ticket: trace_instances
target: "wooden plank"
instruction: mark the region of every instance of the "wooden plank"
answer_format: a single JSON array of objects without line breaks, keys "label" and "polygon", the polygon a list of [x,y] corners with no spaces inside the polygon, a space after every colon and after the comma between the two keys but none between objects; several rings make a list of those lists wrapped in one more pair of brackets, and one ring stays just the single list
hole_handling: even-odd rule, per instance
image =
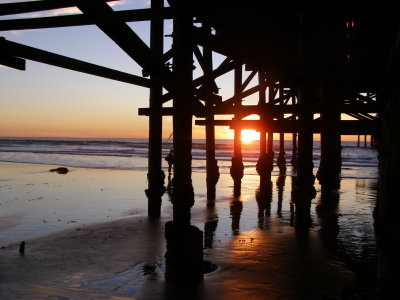
[{"label": "wooden plank", "polygon": [[101,77],[146,87],[150,87],[150,80],[148,79],[137,76],[127,73],[100,66],[64,56],[56,54],[39,49],[20,44],[2,39],[0,42],[0,49],[4,49],[7,53],[11,53],[15,56],[39,62],[63,68],[76,71]]},{"label": "wooden plank", "polygon": [[[245,116],[254,114],[258,115],[263,114],[263,115],[267,114],[271,117],[280,117],[284,114],[298,114],[303,108],[299,105],[274,105],[272,106],[268,104],[262,105],[241,105],[241,113]],[[334,109],[342,113],[360,112],[378,113],[382,108],[376,104],[372,105],[352,104],[345,105],[336,105]],[[232,105],[223,107],[217,106],[213,108],[213,113],[216,115],[233,115],[235,111],[234,107]],[[166,107],[162,109],[161,114],[165,116],[169,116],[173,115],[173,107]],[[320,105],[315,105],[309,108],[315,114],[323,112],[324,107]],[[139,115],[148,115],[152,112],[147,108],[139,108]],[[200,111],[195,111],[194,114],[200,117],[203,113]],[[294,118],[291,116],[287,118]]]},{"label": "wooden plank", "polygon": [[[278,133],[297,133],[303,128],[303,123],[298,120],[283,120],[264,121],[256,120],[214,120],[214,126],[228,126],[232,129],[240,127],[242,129],[252,129],[258,131],[263,130],[272,131]],[[341,134],[371,134],[378,131],[380,128],[380,122],[376,120],[372,121],[360,120],[343,120],[338,123],[338,132]],[[313,120],[312,125],[313,133],[320,133],[322,128],[322,122],[319,120]],[[196,120],[194,125],[206,125],[206,120]]]},{"label": "wooden plank", "polygon": [[[71,0],[42,0],[40,1],[30,1],[26,2],[8,3],[0,4],[0,16],[7,15],[17,14],[28,13],[47,10],[57,9],[71,7],[75,6],[75,1]],[[105,0],[108,2],[118,1],[116,0]],[[94,0],[92,1],[98,1]]]}]

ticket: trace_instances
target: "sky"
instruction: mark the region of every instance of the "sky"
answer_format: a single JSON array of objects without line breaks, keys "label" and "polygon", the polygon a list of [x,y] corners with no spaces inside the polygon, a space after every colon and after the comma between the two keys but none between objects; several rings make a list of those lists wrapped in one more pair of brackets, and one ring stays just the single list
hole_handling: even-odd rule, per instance
[{"label": "sky", "polygon": [[[148,89],[132,85],[34,62],[27,60],[27,70],[23,71],[0,67],[1,104],[0,119],[0,136],[46,136],[109,137],[147,137],[147,117],[138,115],[138,107],[148,107],[148,101],[149,93]],[[141,76],[141,68],[121,50],[100,30],[94,26],[73,27],[39,30],[28,30],[12,32],[0,32],[0,35],[9,40],[70,57],[97,64]],[[148,6],[145,0],[131,0],[127,1],[116,1],[114,9],[144,8]],[[142,36],[144,41],[148,42],[149,22],[129,23],[134,28],[136,33]],[[34,14],[38,16],[47,16],[51,14],[62,14],[74,12],[66,9],[59,12],[51,11]],[[0,3],[12,2],[7,0]]]},{"label": "sky", "polygon": [[[148,136],[148,117],[138,115],[138,107],[148,107],[149,90],[146,88],[72,71],[26,60],[26,72],[0,66],[0,137],[104,137],[127,138]],[[0,36],[12,41],[122,71],[141,76],[141,68],[96,26],[82,26],[78,27],[0,32]],[[149,8],[149,0],[121,0],[110,3],[114,10]],[[224,99],[229,98],[233,92],[232,84],[233,80],[232,74],[229,73],[216,80]],[[78,9],[74,8],[35,13],[26,15],[0,17],[0,19],[11,19],[17,17],[46,16],[80,13]],[[149,44],[149,22],[132,22],[128,25],[142,38],[145,43]],[[227,127],[216,127],[216,138],[232,138],[234,133]],[[168,138],[172,132],[172,117],[164,117],[163,137]],[[204,138],[204,127],[193,125],[193,138]],[[164,21],[164,35],[172,34],[172,21]],[[171,47],[171,37],[164,38],[165,51]],[[214,58],[215,66],[225,58],[215,53]],[[194,73],[195,77],[201,75],[198,65]],[[0,0],[0,3],[21,2],[23,1]],[[249,97],[247,104],[253,104],[256,99]]]}]

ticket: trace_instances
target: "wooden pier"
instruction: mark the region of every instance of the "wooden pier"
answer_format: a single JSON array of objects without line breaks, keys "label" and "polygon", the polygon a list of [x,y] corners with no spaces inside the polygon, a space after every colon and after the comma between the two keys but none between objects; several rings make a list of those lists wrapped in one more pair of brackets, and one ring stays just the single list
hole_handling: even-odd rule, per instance
[{"label": "wooden pier", "polygon": [[[173,192],[173,220],[167,224],[167,273],[170,278],[189,276],[182,268],[189,263],[193,280],[202,279],[202,232],[190,224],[194,195],[191,178],[192,123],[205,127],[207,147],[207,189],[208,205],[212,206],[216,196],[216,186],[219,176],[218,163],[215,157],[215,126],[227,126],[234,130],[234,153],[232,159],[231,173],[234,183],[234,194],[239,196],[244,169],[241,151],[241,130],[252,129],[260,132],[260,156],[257,167],[261,180],[266,182],[270,179],[274,155],[278,159],[281,172],[286,172],[286,162],[283,144],[284,132],[293,134],[293,165],[296,171],[293,201],[296,209],[296,228],[310,227],[310,205],[315,193],[314,185],[315,175],[323,187],[337,188],[341,164],[340,135],[371,135],[382,152],[382,182],[377,214],[382,251],[380,275],[383,295],[391,290],[390,278],[400,261],[389,248],[399,249],[381,232],[398,230],[400,225],[389,222],[399,205],[394,203],[393,178],[393,166],[398,166],[399,121],[399,17],[393,8],[380,6],[345,6],[336,8],[291,6],[270,2],[266,11],[264,4],[253,2],[246,5],[239,1],[201,1],[169,0],[169,7],[164,7],[164,0],[151,0],[151,8],[125,11],[114,11],[105,0],[44,0],[40,1],[0,4],[0,16],[77,6],[83,14],[49,17],[36,17],[21,19],[0,20],[0,31],[95,25],[143,69],[142,75],[130,74],[6,40],[0,38],[0,64],[25,71],[25,59],[145,87],[150,89],[149,107],[139,109],[139,114],[149,116],[148,188],[146,192],[150,217],[160,216],[165,174],[161,167],[161,152],[163,116],[173,116],[173,144],[175,155],[180,158],[174,163]],[[150,47],[126,24],[134,21],[150,21]],[[312,149],[314,132],[321,135],[321,158],[318,174],[313,173]],[[233,74],[232,96],[228,98],[219,92],[217,79],[228,73]],[[173,20],[172,49],[164,50],[164,22],[167,18]],[[279,133],[281,145],[278,157],[272,151],[272,133]],[[217,67],[213,61],[213,52],[226,57]],[[258,97],[258,104],[246,104],[246,98],[253,95]],[[178,246],[182,234],[189,241],[184,249]],[[201,69],[202,75],[194,78],[194,63]],[[245,119],[254,115],[256,119]]]}]

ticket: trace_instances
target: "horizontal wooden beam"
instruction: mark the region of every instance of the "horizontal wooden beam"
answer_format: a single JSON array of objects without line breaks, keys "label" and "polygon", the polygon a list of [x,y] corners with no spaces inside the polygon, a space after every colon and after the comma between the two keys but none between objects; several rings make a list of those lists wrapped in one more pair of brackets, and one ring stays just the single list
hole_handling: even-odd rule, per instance
[{"label": "horizontal wooden beam", "polygon": [[150,87],[151,83],[149,79],[144,78],[127,73],[119,71],[71,58],[24,45],[2,39],[0,39],[0,53],[3,52],[11,54],[16,57],[22,58],[59,67],[71,70],[93,75],[118,81],[132,84],[144,87]]},{"label": "horizontal wooden beam", "polygon": [[[383,109],[380,105],[376,103],[370,104],[346,104],[325,106],[323,105],[314,105],[305,107],[301,105],[297,104],[293,105],[273,105],[269,103],[261,105],[242,105],[240,110],[243,115],[249,115],[253,114],[262,115],[269,115],[274,118],[283,114],[298,114],[304,111],[310,111],[314,114],[321,113],[327,111],[335,111],[339,113],[378,113]],[[221,105],[217,105],[214,110],[213,113],[217,115],[229,115],[234,114],[237,110],[232,104],[228,105],[224,105],[226,101],[223,101]]]},{"label": "horizontal wooden beam", "polygon": [[[75,0],[42,0],[40,1],[32,1],[24,2],[10,3],[6,3],[0,4],[0,16],[27,13],[35,12],[40,11],[57,9],[71,7],[75,6]],[[108,2],[118,1],[116,0],[105,0]],[[94,0],[92,1],[98,1]]]},{"label": "horizontal wooden beam", "polygon": [[[285,114],[298,114],[305,110],[311,110],[313,114],[322,113],[320,112],[326,111],[327,107],[320,105],[315,105],[305,108],[300,105],[271,105],[268,103],[264,105],[242,105],[240,108],[240,112],[242,116],[246,116],[254,114],[259,115],[267,116],[271,118],[281,117]],[[361,113],[377,113],[382,109],[378,104],[374,103],[375,104],[351,104],[330,106],[329,108],[340,113],[350,113],[354,112]],[[237,109],[232,105],[220,107],[221,106],[216,106],[210,113],[217,115],[232,115],[236,113]],[[173,115],[173,110],[172,106],[167,108],[164,108],[157,113],[167,116]],[[139,115],[149,115],[153,112],[148,108],[139,108]],[[206,112],[204,111],[195,111],[194,114],[202,118]]]},{"label": "horizontal wooden beam", "polygon": [[[83,14],[78,14],[74,15],[32,18],[5,20],[0,20],[0,31],[16,30],[37,29],[54,28],[63,27],[78,26],[93,25],[94,23],[92,19]],[[121,20],[125,22],[148,21],[155,17],[159,16],[164,19],[168,19],[172,18],[171,9],[167,7],[160,10],[146,9],[142,9],[122,11],[115,11],[115,15]]]},{"label": "horizontal wooden beam", "polygon": [[[158,108],[153,110],[150,108],[139,108],[138,111],[138,115],[147,116],[153,115],[156,116],[173,116],[174,108],[172,107],[164,107],[161,109]],[[205,107],[200,101],[196,100],[195,99],[191,114],[196,117],[201,118],[205,117]]]},{"label": "horizontal wooden beam", "polygon": [[[258,120],[216,120],[212,123],[216,126],[228,126],[232,129],[250,129],[258,131],[262,130],[265,131],[279,133],[299,133],[304,127],[302,122],[298,120],[285,120],[262,121]],[[338,122],[335,125],[337,132],[344,135],[355,134],[372,134],[378,132],[380,128],[380,122],[377,120],[372,121],[360,120],[343,120]],[[323,124],[321,120],[314,120],[311,126],[314,133],[320,133],[323,128]],[[204,120],[196,120],[195,125],[205,125],[208,123]]]}]

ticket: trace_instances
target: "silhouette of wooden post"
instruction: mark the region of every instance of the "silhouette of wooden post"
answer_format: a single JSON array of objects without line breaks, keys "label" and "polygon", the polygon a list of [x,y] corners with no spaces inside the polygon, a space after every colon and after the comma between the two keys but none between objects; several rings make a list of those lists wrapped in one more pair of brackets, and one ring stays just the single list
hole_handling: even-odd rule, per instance
[{"label": "silhouette of wooden post", "polygon": [[[273,132],[269,130],[268,132],[267,149],[267,167],[269,171],[269,183],[271,179],[271,173],[273,169],[274,165],[274,160],[273,141]],[[269,89],[268,101],[272,103],[274,99],[276,94],[274,84],[275,86],[274,82],[270,82]]]},{"label": "silhouette of wooden post", "polygon": [[[234,195],[239,196],[241,192],[241,180],[244,174],[244,167],[242,159],[241,142],[241,129],[240,125],[235,125],[234,132],[234,152],[232,160],[232,164],[230,169],[230,173],[234,181]],[[234,94],[238,97],[234,105],[235,109],[235,120],[241,120],[240,108],[241,104],[241,99],[239,96],[242,91],[242,65],[238,66],[240,67],[235,68],[234,77]]]},{"label": "silhouette of wooden post", "polygon": [[[219,169],[217,161],[215,158],[215,133],[213,103],[213,83],[212,79],[208,79],[204,86],[205,91],[209,98],[205,100],[206,114],[205,121],[206,119],[205,131],[206,129],[206,171],[207,193],[207,205],[211,206],[215,205],[216,191],[216,185],[219,179]],[[203,48],[203,61],[204,75],[207,76],[212,73],[212,51],[206,44]],[[209,26],[203,25],[203,29],[211,34],[211,29]]]},{"label": "silhouette of wooden post", "polygon": [[272,172],[273,168],[274,153],[273,148],[273,132],[269,131],[268,133],[267,140],[267,154],[268,168],[270,169],[270,173]]},{"label": "silhouette of wooden post", "polygon": [[262,71],[258,71],[258,79],[260,87],[259,94],[259,100],[258,104],[261,108],[260,120],[263,122],[260,129],[260,155],[256,167],[257,172],[260,176],[260,186],[262,187],[268,182],[270,182],[271,170],[270,166],[268,165],[267,150],[266,128],[266,124],[267,120],[262,108],[266,102],[266,86],[265,75]]},{"label": "silhouette of wooden post", "polygon": [[[262,154],[266,154],[267,148],[267,142],[266,133],[265,129],[260,129],[260,155]],[[262,117],[261,121],[263,119]]]},{"label": "silhouette of wooden post", "polygon": [[[284,134],[282,131],[279,136],[280,140],[280,149],[277,161],[277,164],[280,170],[280,173],[285,173],[286,171],[286,161],[285,157],[284,140]],[[283,90],[284,89],[280,88],[280,97],[284,96],[283,95]],[[280,105],[284,105],[283,100],[280,103]],[[281,120],[284,120],[284,116],[282,114]]]},{"label": "silhouette of wooden post", "polygon": [[[340,187],[339,175],[341,170],[341,149],[340,134],[336,131],[340,122],[340,112],[336,111],[333,103],[337,102],[337,94],[335,91],[338,87],[333,87],[329,81],[322,88],[322,97],[321,102],[324,106],[321,112],[322,129],[321,132],[321,159],[319,169],[317,173],[317,177],[321,185],[323,185],[327,189],[336,189]],[[328,81],[333,80],[331,77]]]},{"label": "silhouette of wooden post", "polygon": [[277,164],[279,168],[281,173],[285,173],[286,169],[285,149],[284,144],[284,133],[280,133],[280,150],[277,161]]},{"label": "silhouette of wooden post", "polygon": [[[259,100],[258,105],[260,106],[264,106],[266,102],[266,88],[265,75],[262,71],[258,71],[258,79],[260,87],[259,96]],[[262,124],[260,130],[260,156],[266,154],[267,149],[266,146],[266,129],[265,124]],[[260,120],[266,122],[266,118],[264,113],[260,115]]]},{"label": "silhouette of wooden post", "polygon": [[[315,91],[311,75],[312,71],[312,61],[311,40],[312,38],[307,30],[300,32],[299,41],[299,57],[302,77],[300,80],[298,91],[298,100],[301,108],[299,115],[300,127],[298,137],[298,151],[297,174],[294,193],[294,201],[296,206],[295,223],[296,227],[308,228],[311,224],[310,207],[311,209],[311,201],[315,196],[314,182],[315,178],[313,174],[313,129],[312,131],[313,114],[310,107],[314,101]],[[304,28],[310,28],[312,23],[304,13],[300,13],[300,25]]]},{"label": "silhouette of wooden post", "polygon": [[292,156],[291,163],[294,169],[297,169],[297,133],[293,133],[292,136]]},{"label": "silhouette of wooden post", "polygon": [[176,159],[174,165],[173,194],[172,200],[173,206],[173,220],[166,223],[165,232],[167,244],[166,261],[166,280],[187,281],[197,281],[203,279],[203,233],[197,227],[190,225],[191,214],[190,210],[194,203],[194,195],[191,177],[192,119],[192,114],[194,99],[192,79],[193,61],[193,36],[192,32],[193,26],[190,2],[183,0],[175,0],[173,8],[173,119],[174,152]]},{"label": "silhouette of wooden post", "polygon": [[[148,166],[148,189],[145,191],[148,198],[148,217],[156,217],[160,216],[161,206],[161,198],[165,190],[164,183],[165,175],[162,169],[162,103],[161,99],[162,95],[162,86],[161,79],[153,74],[150,78],[152,82],[152,85],[150,89],[150,108],[151,112],[149,116],[149,143]],[[153,54],[160,57],[163,53],[163,20],[161,17],[154,14],[151,20],[150,29],[150,47]],[[151,9],[162,9],[164,5],[163,0],[151,0]]]}]

